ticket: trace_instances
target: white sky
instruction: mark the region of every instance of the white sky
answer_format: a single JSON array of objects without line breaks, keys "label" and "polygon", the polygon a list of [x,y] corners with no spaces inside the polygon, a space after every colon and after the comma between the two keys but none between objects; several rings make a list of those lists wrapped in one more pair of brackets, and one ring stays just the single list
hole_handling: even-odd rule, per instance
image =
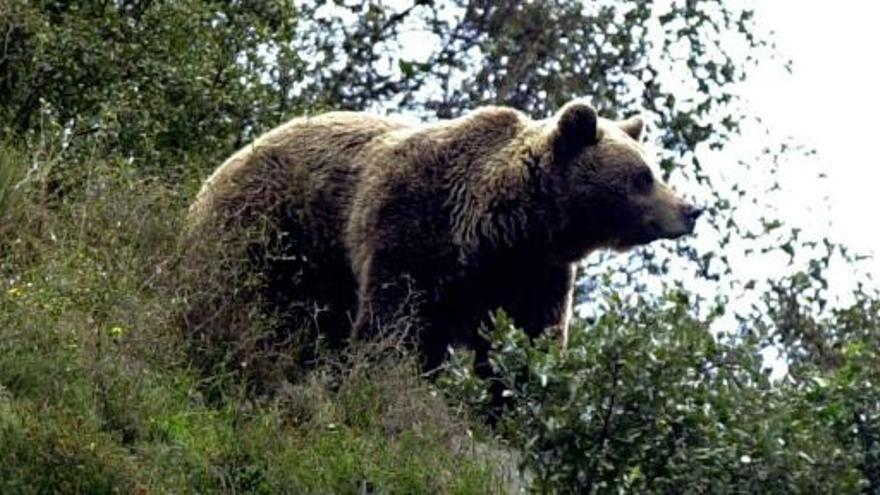
[{"label": "white sky", "polygon": [[[755,73],[744,89],[755,111],[770,128],[816,149],[818,157],[829,177],[826,186],[830,201],[831,234],[838,240],[860,251],[880,253],[880,225],[878,221],[880,188],[880,160],[874,149],[880,127],[876,120],[880,114],[880,36],[880,2],[873,0],[838,0],[834,2],[815,0],[775,0],[755,2],[756,14],[760,23],[776,32],[776,39],[781,52],[794,61],[793,74],[768,65]],[[797,195],[799,184],[785,184],[795,191],[793,202],[811,202],[812,198]],[[866,265],[876,277],[880,276],[880,259],[875,258]],[[801,181],[814,181],[815,174],[799,175]]]},{"label": "white sky", "polygon": [[[830,237],[862,253],[876,255],[860,269],[868,269],[876,279],[880,278],[880,227],[878,220],[880,188],[880,158],[873,153],[880,126],[876,121],[880,111],[880,58],[876,52],[880,47],[880,0],[839,0],[832,2],[817,0],[766,0],[753,2],[758,20],[763,26],[775,31],[775,39],[781,52],[794,63],[790,74],[771,63],[754,72],[742,91],[750,101],[752,109],[770,129],[781,135],[787,135],[816,150],[821,168],[829,176],[825,183],[817,188],[815,170],[797,171],[798,161],[793,159],[784,175],[789,192],[783,196],[788,204],[780,205],[784,218],[794,223],[809,223],[816,212],[808,212],[818,189],[826,193],[830,210],[825,215],[831,222]],[[838,268],[830,274],[831,289],[839,295],[854,289],[849,272]],[[783,376],[788,368],[769,348],[765,354],[776,378]]]}]

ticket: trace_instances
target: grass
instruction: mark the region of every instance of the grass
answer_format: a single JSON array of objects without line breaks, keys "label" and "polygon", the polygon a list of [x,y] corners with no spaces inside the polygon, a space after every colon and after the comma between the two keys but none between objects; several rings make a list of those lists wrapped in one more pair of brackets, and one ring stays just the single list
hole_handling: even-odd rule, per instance
[{"label": "grass", "polygon": [[[480,454],[470,432],[477,427],[456,412],[434,388],[420,378],[411,358],[401,354],[343,369],[328,363],[272,397],[252,397],[233,379],[201,375],[190,368],[174,318],[181,303],[167,273],[172,268],[186,193],[131,175],[122,161],[96,160],[60,194],[48,195],[45,180],[33,178],[22,184],[24,165],[34,158],[20,152],[5,153],[0,176],[0,400],[0,493],[298,493],[498,493],[504,490],[496,464]],[[206,397],[206,383],[220,382],[221,397]]]}]

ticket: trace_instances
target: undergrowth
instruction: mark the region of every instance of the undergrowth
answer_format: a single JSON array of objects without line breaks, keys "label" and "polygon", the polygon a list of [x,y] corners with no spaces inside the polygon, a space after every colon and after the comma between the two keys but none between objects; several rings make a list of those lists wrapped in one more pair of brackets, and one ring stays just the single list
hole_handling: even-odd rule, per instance
[{"label": "undergrowth", "polygon": [[[125,160],[95,159],[79,168],[87,171],[60,185],[50,173],[31,173],[37,156],[3,144],[0,172],[0,399],[0,493],[476,493],[501,492],[502,486],[491,460],[475,454],[472,425],[427,383],[421,380],[413,359],[400,353],[383,360],[366,359],[364,350],[354,350],[347,360],[364,358],[363,365],[342,367],[330,358],[302,380],[285,384],[272,397],[254,397],[234,377],[206,376],[191,369],[174,316],[182,303],[171,278],[187,192],[141,178],[127,170]],[[222,391],[219,397],[206,397],[205,390]]]}]

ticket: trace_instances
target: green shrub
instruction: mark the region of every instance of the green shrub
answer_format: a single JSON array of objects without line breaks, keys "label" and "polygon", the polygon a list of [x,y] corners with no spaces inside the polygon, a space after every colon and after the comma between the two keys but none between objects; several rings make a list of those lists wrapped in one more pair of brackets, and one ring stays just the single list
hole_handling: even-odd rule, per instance
[{"label": "green shrub", "polygon": [[[556,342],[545,338],[532,342],[501,313],[495,321],[491,362],[510,402],[500,425],[501,431],[522,454],[522,468],[529,474],[535,492],[549,493],[853,493],[864,485],[856,455],[836,443],[833,428],[812,413],[802,391],[784,382],[770,382],[756,339],[717,338],[710,329],[711,322],[692,317],[686,295],[675,293],[659,301],[639,299],[628,304],[610,295],[596,319],[573,329],[568,348],[563,351]],[[458,396],[474,397],[476,379],[466,369],[456,368],[446,382]],[[484,402],[482,393],[477,394],[475,402]]]},{"label": "green shrub", "polygon": [[28,170],[28,163],[26,155],[18,148],[12,145],[10,141],[0,138],[0,253],[5,251],[4,247],[15,240],[11,238],[20,224],[25,213],[24,208],[25,194],[27,187],[26,181]]}]

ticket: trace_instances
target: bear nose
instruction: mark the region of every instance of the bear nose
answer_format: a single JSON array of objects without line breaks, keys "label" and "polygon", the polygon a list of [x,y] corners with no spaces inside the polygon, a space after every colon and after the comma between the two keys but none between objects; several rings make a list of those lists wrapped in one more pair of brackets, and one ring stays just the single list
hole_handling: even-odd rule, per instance
[{"label": "bear nose", "polygon": [[702,214],[704,210],[701,208],[688,204],[684,206],[683,213],[684,218],[686,219],[692,230],[697,220]]}]

